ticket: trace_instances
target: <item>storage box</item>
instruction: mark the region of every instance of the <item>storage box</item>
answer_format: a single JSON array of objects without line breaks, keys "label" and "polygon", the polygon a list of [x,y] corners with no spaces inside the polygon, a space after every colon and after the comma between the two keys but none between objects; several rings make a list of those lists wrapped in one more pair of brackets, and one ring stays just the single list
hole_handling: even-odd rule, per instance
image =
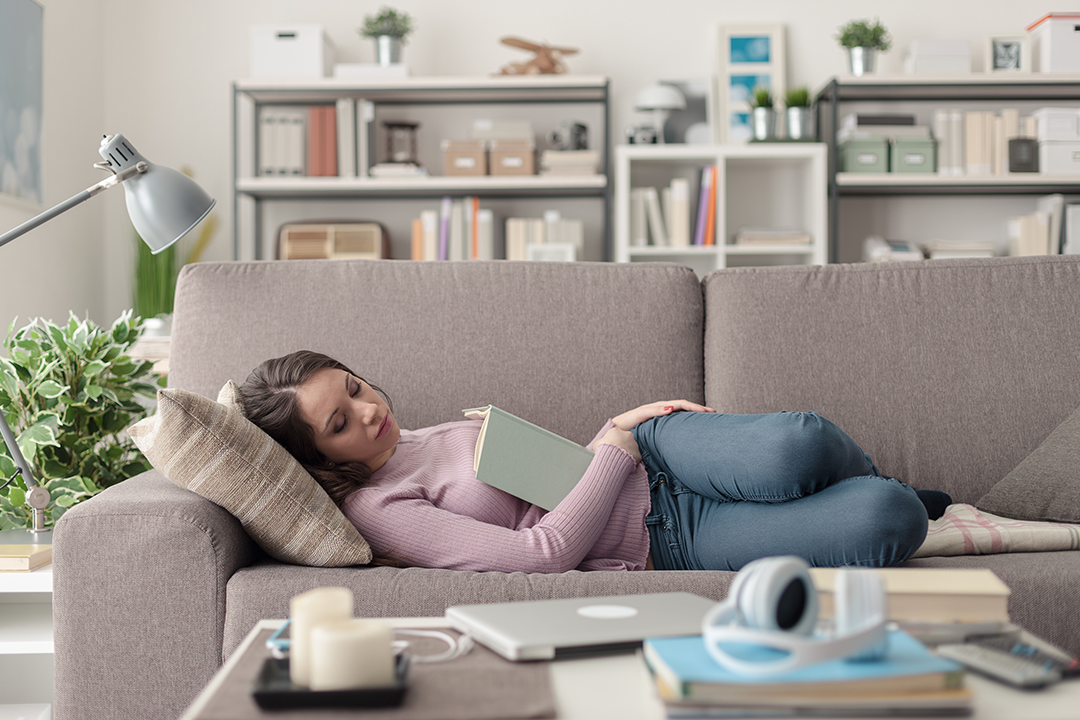
[{"label": "storage box", "polygon": [[904,60],[905,73],[917,75],[969,74],[971,70],[971,53],[967,40],[959,39],[918,39],[911,42]]},{"label": "storage box", "polygon": [[250,76],[254,78],[315,78],[331,76],[334,57],[334,49],[332,43],[321,25],[260,25],[249,27],[249,48]]},{"label": "storage box", "polygon": [[1037,72],[1070,73],[1080,73],[1080,13],[1049,13],[1028,27],[1027,31],[1032,45],[1031,53],[1033,70]]},{"label": "storage box", "polygon": [[1042,142],[1073,142],[1080,141],[1080,109],[1074,108],[1048,108],[1037,109],[1032,115],[1037,120],[1036,139]]},{"label": "storage box", "polygon": [[535,175],[535,143],[531,140],[491,140],[490,145],[490,175]]},{"label": "storage box", "polygon": [[936,144],[933,140],[917,138],[895,138],[890,145],[890,168],[893,173],[936,173]]},{"label": "storage box", "polygon": [[1044,174],[1080,174],[1080,142],[1039,142],[1039,171]]},{"label": "storage box", "polygon": [[449,176],[483,176],[488,174],[488,163],[487,144],[481,140],[444,140],[442,144],[443,158],[443,174]]},{"label": "storage box", "polygon": [[841,172],[864,173],[887,173],[889,166],[889,144],[886,138],[866,138],[852,139],[841,143],[839,150],[839,163]]}]

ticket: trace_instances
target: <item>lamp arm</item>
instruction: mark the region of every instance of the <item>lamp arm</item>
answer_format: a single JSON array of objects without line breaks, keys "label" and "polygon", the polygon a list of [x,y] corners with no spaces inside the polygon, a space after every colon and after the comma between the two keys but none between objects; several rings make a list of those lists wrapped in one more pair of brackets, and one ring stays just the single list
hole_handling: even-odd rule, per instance
[{"label": "lamp arm", "polygon": [[32,523],[31,532],[41,532],[45,531],[44,520],[44,510],[52,499],[48,490],[38,484],[34,478],[29,466],[22,455],[14,434],[7,423],[4,412],[0,408],[0,433],[16,466],[16,477],[21,474],[28,490],[26,503],[31,507]]},{"label": "lamp arm", "polygon": [[0,236],[0,247],[69,210],[103,191],[108,189],[139,173],[145,172],[149,168],[145,162],[141,162],[109,177],[96,184]]}]

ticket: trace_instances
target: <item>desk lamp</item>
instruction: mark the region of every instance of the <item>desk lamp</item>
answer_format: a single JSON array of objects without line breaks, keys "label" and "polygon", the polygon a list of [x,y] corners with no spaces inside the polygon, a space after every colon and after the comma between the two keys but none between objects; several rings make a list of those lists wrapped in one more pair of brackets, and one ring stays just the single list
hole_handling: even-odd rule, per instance
[{"label": "desk lamp", "polygon": [[653,112],[653,122],[657,135],[657,143],[664,143],[664,125],[671,110],[680,110],[686,108],[686,100],[680,91],[670,85],[657,84],[640,90],[635,99],[635,110],[645,112]]},{"label": "desk lamp", "polygon": [[[120,134],[104,137],[98,152],[105,159],[94,166],[111,173],[109,177],[0,236],[0,247],[109,188],[123,183],[129,216],[136,230],[154,254],[160,253],[182,237],[208,215],[216,202],[195,181],[178,171],[149,162]],[[44,511],[51,499],[48,490],[38,484],[20,451],[16,438],[6,421],[4,412],[0,408],[0,432],[16,467],[16,474],[0,486],[5,486],[21,475],[27,487],[27,505],[31,508],[32,526],[28,532],[33,542],[48,542],[44,522]]]}]

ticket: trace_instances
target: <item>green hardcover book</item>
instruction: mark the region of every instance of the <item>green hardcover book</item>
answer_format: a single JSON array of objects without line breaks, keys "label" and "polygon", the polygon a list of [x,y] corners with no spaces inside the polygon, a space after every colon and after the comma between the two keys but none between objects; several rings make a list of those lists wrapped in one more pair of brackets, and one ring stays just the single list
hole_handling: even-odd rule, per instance
[{"label": "green hardcover book", "polygon": [[547,510],[553,509],[571,490],[583,476],[593,457],[593,452],[563,437],[493,406],[463,410],[466,417],[483,420],[475,451],[474,464],[477,479]]}]

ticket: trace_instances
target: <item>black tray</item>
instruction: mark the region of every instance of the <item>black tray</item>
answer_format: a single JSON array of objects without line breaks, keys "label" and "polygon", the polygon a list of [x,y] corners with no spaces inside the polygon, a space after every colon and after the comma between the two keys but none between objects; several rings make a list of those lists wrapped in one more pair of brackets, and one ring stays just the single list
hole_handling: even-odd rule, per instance
[{"label": "black tray", "polygon": [[397,706],[402,702],[406,689],[406,679],[409,663],[409,656],[401,653],[396,660],[394,684],[386,687],[340,690],[313,691],[307,688],[293,684],[290,679],[288,659],[267,658],[260,673],[253,686],[252,694],[259,707],[265,710],[280,710],[305,708],[362,707],[372,708]]}]

